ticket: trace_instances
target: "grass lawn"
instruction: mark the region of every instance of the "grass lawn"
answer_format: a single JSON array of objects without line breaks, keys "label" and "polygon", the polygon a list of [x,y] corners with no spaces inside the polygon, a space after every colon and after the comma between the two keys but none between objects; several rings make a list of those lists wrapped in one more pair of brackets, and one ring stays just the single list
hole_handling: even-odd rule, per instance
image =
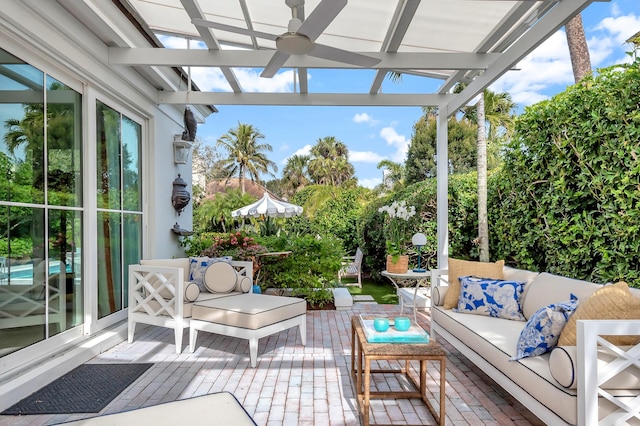
[{"label": "grass lawn", "polygon": [[[398,299],[395,288],[390,282],[385,282],[379,283],[371,280],[363,279],[362,282],[362,289],[358,288],[358,286],[346,286],[351,295],[371,295],[378,304],[398,304]],[[343,284],[355,282],[357,280],[343,279]]]}]

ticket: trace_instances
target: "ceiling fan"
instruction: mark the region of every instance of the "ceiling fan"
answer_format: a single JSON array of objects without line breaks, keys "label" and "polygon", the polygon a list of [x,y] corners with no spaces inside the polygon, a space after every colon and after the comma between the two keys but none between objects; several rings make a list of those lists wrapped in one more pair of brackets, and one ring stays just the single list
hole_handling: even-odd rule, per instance
[{"label": "ceiling fan", "polygon": [[307,18],[303,22],[299,17],[299,11],[304,5],[304,0],[285,0],[286,5],[292,9],[292,17],[288,25],[288,31],[280,35],[275,35],[268,33],[241,28],[202,19],[193,19],[192,23],[197,26],[204,26],[216,29],[275,41],[277,50],[271,58],[261,74],[261,77],[273,77],[291,55],[308,55],[316,57],[363,67],[370,67],[380,62],[380,59],[316,43],[315,41],[329,25],[346,5],[348,0],[322,0]]}]

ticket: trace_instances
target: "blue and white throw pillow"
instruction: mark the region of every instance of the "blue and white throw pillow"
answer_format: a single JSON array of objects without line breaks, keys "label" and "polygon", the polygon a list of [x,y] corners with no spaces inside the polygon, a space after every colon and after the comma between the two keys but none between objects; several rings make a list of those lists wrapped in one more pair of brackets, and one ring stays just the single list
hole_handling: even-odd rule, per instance
[{"label": "blue and white throw pillow", "polygon": [[459,278],[461,286],[457,312],[474,314],[507,319],[524,321],[520,301],[524,286],[522,282],[480,278],[473,276],[464,276]]},{"label": "blue and white throw pillow", "polygon": [[553,349],[557,344],[560,335],[569,318],[576,309],[578,302],[578,298],[572,293],[570,300],[558,303],[548,305],[538,310],[535,314],[530,317],[520,335],[517,343],[516,354],[509,360],[518,360],[522,358],[541,355]]},{"label": "blue and white throw pillow", "polygon": [[209,265],[218,262],[224,262],[231,263],[233,257],[227,256],[214,258],[210,258],[205,256],[206,257],[190,257],[190,266],[189,281],[196,283],[202,292],[208,292],[204,282],[204,278],[205,272]]}]

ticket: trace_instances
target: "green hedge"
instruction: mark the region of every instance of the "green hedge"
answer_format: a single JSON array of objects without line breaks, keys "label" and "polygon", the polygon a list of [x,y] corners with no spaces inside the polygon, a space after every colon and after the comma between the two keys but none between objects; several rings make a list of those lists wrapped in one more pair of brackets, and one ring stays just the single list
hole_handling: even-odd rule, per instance
[{"label": "green hedge", "polygon": [[555,273],[600,282],[623,280],[640,287],[640,63],[637,59],[633,64],[604,69],[594,78],[589,77],[549,100],[529,107],[517,122],[515,136],[508,146],[502,171],[495,181],[491,214],[493,230],[492,247],[502,257],[515,260],[520,264]]},{"label": "green hedge", "polygon": [[[548,100],[527,108],[517,121],[514,137],[505,149],[503,167],[488,175],[488,206],[491,259],[505,259],[510,266],[558,274],[601,283],[623,280],[636,287],[640,287],[640,60],[630,64],[608,68]],[[378,208],[395,200],[404,200],[418,210],[411,227],[428,235],[428,244],[422,251],[432,268],[436,266],[437,241],[436,218],[436,179],[429,179],[410,186],[403,191],[373,202],[364,210],[358,227],[360,244],[364,247],[366,265],[374,273],[384,269],[384,239],[382,235],[383,218],[377,212]],[[477,186],[475,173],[449,176],[449,255],[465,259],[477,259]]]}]

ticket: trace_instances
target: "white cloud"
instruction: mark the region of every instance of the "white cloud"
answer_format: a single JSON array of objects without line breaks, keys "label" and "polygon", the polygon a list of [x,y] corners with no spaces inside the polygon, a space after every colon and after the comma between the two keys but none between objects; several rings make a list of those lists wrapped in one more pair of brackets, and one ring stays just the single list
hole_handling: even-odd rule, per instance
[{"label": "white cloud", "polygon": [[367,188],[372,189],[383,182],[381,178],[370,178],[368,179],[359,179],[358,181],[359,185]]},{"label": "white cloud", "polygon": [[633,14],[625,15],[604,18],[596,28],[598,30],[603,30],[611,35],[614,43],[618,46],[624,46],[627,40],[637,32],[640,25],[640,17]]},{"label": "white cloud", "polygon": [[306,156],[310,155],[311,145],[308,144],[304,146],[295,151],[293,154],[282,159],[280,162],[283,165],[287,163],[288,159],[296,155],[305,156]]},{"label": "white cloud", "polygon": [[[508,92],[519,106],[527,106],[545,99],[549,98],[549,93],[555,93],[560,90],[552,86],[568,86],[574,83],[573,73],[564,30],[559,30],[542,44],[533,52],[518,63],[515,70],[507,73],[491,86],[491,90],[498,92]],[[621,15],[619,7],[614,3],[612,10],[613,16],[604,18],[593,28],[584,28],[588,35],[588,44],[591,62],[594,68],[604,67],[617,63],[630,61],[628,56],[623,53],[626,49],[625,41],[636,32],[640,25],[640,17],[633,14]]]},{"label": "white cloud", "polygon": [[560,84],[564,85],[573,84],[573,76],[568,49],[564,32],[558,31],[543,43],[534,51],[517,64],[516,69],[507,73],[491,86],[491,90],[498,92],[507,92],[511,94],[513,101],[523,106],[531,104],[547,98],[543,92],[551,86]]},{"label": "white cloud", "polygon": [[386,157],[380,155],[374,152],[370,151],[349,151],[349,162],[355,162],[372,163],[376,164],[385,159]]},{"label": "white cloud", "polygon": [[310,151],[312,147],[311,145],[307,144],[292,154],[292,156],[295,155],[310,155]]},{"label": "white cloud", "polygon": [[356,123],[367,123],[371,126],[375,126],[375,125],[379,124],[379,120],[376,120],[371,116],[367,113],[356,113],[353,118],[352,120]]},{"label": "white cloud", "polygon": [[372,118],[369,114],[365,113],[356,113],[353,118],[353,121],[357,123],[368,122],[369,122],[373,119]]},{"label": "white cloud", "polygon": [[[260,70],[242,68],[233,70],[241,87],[248,92],[291,92],[293,89],[293,71],[289,70],[277,74],[272,78],[263,78],[259,76]],[[199,88],[206,91],[231,91],[229,84],[219,68],[194,67],[191,69],[192,75],[192,79],[197,83]]]},{"label": "white cloud", "polygon": [[408,148],[410,141],[403,135],[399,135],[393,127],[384,127],[380,132],[380,136],[385,140],[387,144],[396,148],[396,152],[391,155],[391,160],[397,162],[403,162],[405,161]]}]

